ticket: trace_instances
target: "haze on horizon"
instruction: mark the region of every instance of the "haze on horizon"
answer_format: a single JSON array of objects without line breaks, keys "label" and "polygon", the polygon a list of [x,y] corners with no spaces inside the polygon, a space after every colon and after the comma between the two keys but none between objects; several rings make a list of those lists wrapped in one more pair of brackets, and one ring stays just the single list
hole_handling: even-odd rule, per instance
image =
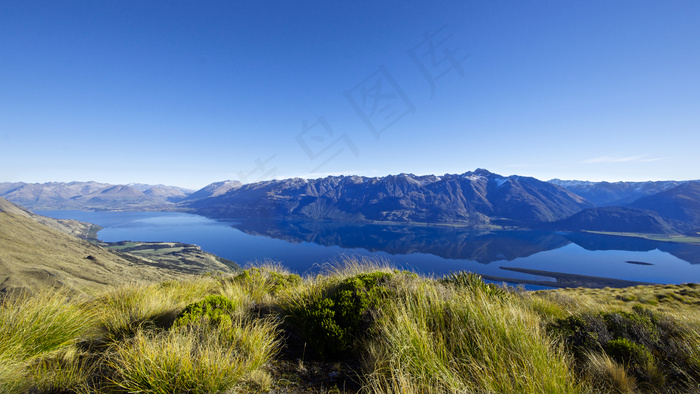
[{"label": "haze on horizon", "polygon": [[699,178],[700,116],[700,3],[692,1],[628,1],[512,2],[447,1],[436,4],[391,1],[342,3],[263,1],[243,4],[220,2],[5,2],[0,5],[0,153],[0,182],[94,181],[118,184],[139,183],[174,185],[196,189],[212,182],[233,179],[245,182],[292,177],[315,178],[331,174],[378,176],[401,173],[428,174],[462,173],[482,167],[498,174],[598,181],[690,180]]}]

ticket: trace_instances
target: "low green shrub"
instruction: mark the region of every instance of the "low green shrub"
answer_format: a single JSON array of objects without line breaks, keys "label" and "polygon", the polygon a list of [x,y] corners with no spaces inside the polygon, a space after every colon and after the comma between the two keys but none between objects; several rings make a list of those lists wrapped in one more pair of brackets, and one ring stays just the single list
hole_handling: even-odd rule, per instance
[{"label": "low green shrub", "polygon": [[638,342],[646,346],[650,346],[659,339],[659,334],[656,326],[651,319],[652,315],[640,313],[643,310],[637,309],[638,312],[632,313],[621,311],[606,313],[601,315],[605,321],[607,329],[611,334],[613,338],[623,338]]},{"label": "low green shrub", "polygon": [[367,328],[370,317],[370,310],[378,307],[387,294],[386,288],[382,286],[393,274],[384,272],[374,272],[361,274],[348,278],[335,285],[328,288],[314,299],[295,304],[289,309],[290,317],[310,346],[320,357],[325,359],[337,357],[343,352],[351,348],[353,341],[361,335],[362,328]]},{"label": "low green shrub", "polygon": [[632,294],[625,294],[617,297],[621,300],[623,301],[626,302],[636,301],[638,299],[636,295]]},{"label": "low green shrub", "polygon": [[645,346],[632,342],[625,338],[617,338],[608,342],[605,349],[607,354],[616,361],[625,365],[633,365],[644,366],[654,362],[654,358],[650,351]]},{"label": "low green shrub", "polygon": [[203,300],[187,305],[174,323],[172,327],[178,327],[205,322],[213,325],[226,327],[231,325],[231,314],[235,311],[236,306],[232,300],[220,295],[209,295]]},{"label": "low green shrub", "polygon": [[608,330],[602,317],[598,314],[584,313],[557,320],[548,325],[547,329],[550,333],[554,333],[562,337],[566,346],[574,355],[576,360],[580,361],[584,359],[584,355],[591,351],[599,352],[603,350],[603,345],[613,339]]}]

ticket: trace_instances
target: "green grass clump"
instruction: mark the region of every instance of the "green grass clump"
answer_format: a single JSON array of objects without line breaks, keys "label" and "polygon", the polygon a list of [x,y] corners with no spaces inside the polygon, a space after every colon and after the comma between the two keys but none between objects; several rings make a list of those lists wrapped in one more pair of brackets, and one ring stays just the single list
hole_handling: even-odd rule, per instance
[{"label": "green grass clump", "polygon": [[516,302],[508,302],[505,298],[492,296],[485,286],[477,285],[466,289],[458,287],[445,287],[431,280],[417,279],[404,282],[396,288],[396,297],[385,303],[376,326],[376,332],[365,345],[368,386],[372,392],[407,393],[477,392],[511,392],[526,393],[559,392],[575,393],[580,391],[568,364],[567,357],[555,346],[542,329],[538,315]]},{"label": "green grass clump", "polygon": [[[279,350],[278,320],[251,313],[221,295],[224,289],[221,278],[201,277],[188,280],[123,286],[92,297],[85,296],[69,298],[66,293],[51,290],[33,295],[26,294],[18,297],[6,296],[0,300],[0,393],[176,392],[208,393],[243,387],[250,381],[264,381],[262,368]],[[181,322],[172,327],[178,316]]]},{"label": "green grass clump", "polygon": [[179,327],[194,324],[201,322],[214,325],[231,326],[231,314],[236,310],[236,306],[233,301],[221,295],[210,295],[200,301],[187,305],[183,311],[175,321],[173,327]]},{"label": "green grass clump", "polygon": [[19,360],[23,360],[69,346],[77,338],[84,334],[96,317],[94,312],[82,308],[78,302],[68,300],[66,293],[52,291],[48,290],[39,294],[3,298],[0,302],[0,358],[11,358]]},{"label": "green grass clump", "polygon": [[287,272],[284,268],[274,265],[267,264],[262,266],[249,268],[231,279],[230,281],[241,286],[252,296],[255,301],[260,302],[271,296],[275,296],[281,292],[289,290],[300,284],[302,280],[300,276]]},{"label": "green grass clump", "polygon": [[204,295],[212,293],[217,289],[218,283],[216,279],[208,277],[202,277],[195,280],[169,281],[156,284],[139,284],[124,286],[108,291],[97,297],[90,305],[90,309],[101,311],[100,316],[101,329],[104,333],[104,338],[107,343],[116,342],[134,335],[143,329],[162,328],[169,328],[186,305],[200,299]]},{"label": "green grass clump", "polygon": [[[36,294],[24,294],[17,296],[6,296],[0,300],[0,392],[16,392],[31,388],[34,380],[44,374],[39,373],[48,360],[63,354],[89,333],[96,318],[96,312],[83,307],[79,301],[68,298],[68,294],[61,291],[47,290]],[[48,378],[44,376],[44,384],[50,384]],[[68,374],[66,369],[64,375]]]},{"label": "green grass clump", "polygon": [[476,290],[488,295],[499,296],[505,296],[508,292],[504,289],[494,284],[484,282],[481,276],[474,273],[461,271],[463,272],[452,273],[439,280],[440,283],[452,285],[463,288]]},{"label": "green grass clump", "polygon": [[67,348],[34,359],[25,369],[24,377],[26,385],[23,390],[16,390],[20,392],[24,391],[32,393],[96,393],[95,385],[99,378],[97,372],[98,365],[89,353],[72,348]]},{"label": "green grass clump", "polygon": [[269,320],[256,320],[234,319],[233,322],[216,327],[210,324],[186,326],[163,332],[140,332],[128,341],[117,345],[109,365],[115,372],[110,380],[118,387],[128,392],[165,393],[211,393],[224,392],[240,386],[243,380],[270,360],[277,350],[276,327],[275,323]]}]

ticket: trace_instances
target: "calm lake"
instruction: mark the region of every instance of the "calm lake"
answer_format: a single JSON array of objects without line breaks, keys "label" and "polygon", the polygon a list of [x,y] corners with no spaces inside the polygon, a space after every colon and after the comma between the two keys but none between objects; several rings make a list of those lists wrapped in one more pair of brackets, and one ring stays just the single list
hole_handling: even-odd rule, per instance
[{"label": "calm lake", "polygon": [[144,241],[174,241],[199,245],[204,250],[236,262],[242,266],[252,262],[275,261],[300,274],[317,273],[326,263],[339,261],[344,257],[370,257],[389,261],[398,267],[429,275],[441,276],[447,273],[464,270],[478,273],[497,282],[503,278],[526,284],[531,290],[554,280],[557,275],[595,277],[640,282],[675,284],[700,281],[700,245],[665,243],[632,238],[594,235],[527,231],[486,232],[446,227],[389,226],[333,223],[236,220],[216,220],[196,215],[168,212],[90,212],[62,210],[37,212],[43,215],[60,219],[75,219],[105,227],[97,235],[102,241],[113,242],[125,240]]}]

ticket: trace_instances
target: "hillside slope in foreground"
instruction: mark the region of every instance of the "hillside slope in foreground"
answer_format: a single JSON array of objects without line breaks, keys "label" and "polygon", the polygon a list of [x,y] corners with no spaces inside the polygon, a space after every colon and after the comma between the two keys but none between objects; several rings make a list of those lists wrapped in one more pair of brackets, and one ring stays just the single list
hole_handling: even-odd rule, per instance
[{"label": "hillside slope in foreground", "polygon": [[65,292],[50,290],[2,298],[0,305],[0,391],[15,393],[216,393],[220,392],[321,393],[585,393],[618,392],[623,393],[695,392],[700,382],[700,287],[694,285],[633,287],[625,289],[581,289],[523,292],[484,283],[477,275],[460,273],[436,280],[371,264],[351,261],[324,274],[303,279],[278,267],[253,267],[241,273],[201,276],[158,283],[120,286],[92,296],[67,297]]},{"label": "hillside slope in foreground", "polygon": [[[96,231],[96,226],[71,220],[57,220],[34,214],[12,203],[0,198],[0,292],[15,291],[22,289],[34,291],[45,287],[66,287],[77,291],[102,290],[108,287],[144,281],[149,282],[180,278],[188,274],[215,271],[231,272],[236,268],[221,263],[213,256],[198,250],[191,250],[198,257],[182,256],[174,262],[171,256],[148,256],[116,252],[79,238],[88,236]],[[197,260],[200,264],[177,264],[184,259]]]}]

